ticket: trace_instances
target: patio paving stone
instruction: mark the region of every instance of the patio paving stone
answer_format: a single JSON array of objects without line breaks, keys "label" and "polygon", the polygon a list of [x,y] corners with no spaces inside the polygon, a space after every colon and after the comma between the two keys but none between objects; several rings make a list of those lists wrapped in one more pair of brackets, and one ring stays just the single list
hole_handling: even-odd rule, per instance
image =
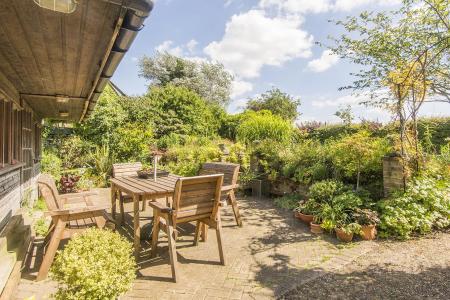
[{"label": "patio paving stone", "polygon": [[[273,299],[298,285],[314,279],[329,271],[341,268],[358,257],[378,247],[375,242],[364,241],[344,246],[328,235],[317,236],[310,233],[308,227],[294,218],[292,212],[275,208],[271,199],[240,198],[239,202],[244,224],[242,228],[236,226],[230,206],[222,210],[224,247],[227,266],[220,266],[215,231],[210,229],[207,242],[202,242],[197,246],[192,246],[194,227],[191,223],[181,227],[177,247],[179,267],[179,282],[175,283],[171,282],[166,237],[162,234],[157,258],[149,258],[149,242],[142,242],[142,251],[138,263],[139,267],[138,276],[129,292],[120,299]],[[33,281],[36,274],[35,258],[29,259],[13,299],[22,299],[34,295],[36,299],[48,299],[58,286],[49,279],[41,282]],[[118,231],[131,239],[132,230],[131,216],[127,214],[126,225]],[[147,209],[141,216],[141,225],[148,223],[151,219],[151,210]],[[109,190],[101,189],[101,201],[109,201]],[[124,207],[127,212],[131,212],[131,204]],[[39,263],[39,252],[36,256]]]}]

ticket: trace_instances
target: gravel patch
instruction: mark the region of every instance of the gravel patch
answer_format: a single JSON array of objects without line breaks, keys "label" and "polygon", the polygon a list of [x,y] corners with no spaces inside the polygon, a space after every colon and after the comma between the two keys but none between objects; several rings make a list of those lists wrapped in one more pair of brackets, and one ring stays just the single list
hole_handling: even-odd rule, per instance
[{"label": "gravel patch", "polygon": [[434,233],[428,236],[406,241],[378,241],[379,246],[376,250],[360,257],[337,272],[333,273],[328,273],[293,290],[286,294],[282,299],[450,299],[450,231]]}]

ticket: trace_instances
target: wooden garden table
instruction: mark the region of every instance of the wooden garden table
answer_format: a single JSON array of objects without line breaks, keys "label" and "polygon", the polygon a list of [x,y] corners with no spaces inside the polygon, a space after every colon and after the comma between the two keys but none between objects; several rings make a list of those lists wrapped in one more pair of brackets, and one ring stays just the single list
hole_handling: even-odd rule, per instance
[{"label": "wooden garden table", "polygon": [[181,177],[170,173],[168,177],[160,177],[155,181],[152,179],[143,179],[136,176],[113,178],[111,180],[111,191],[112,217],[116,220],[116,208],[117,192],[121,191],[133,197],[133,215],[134,237],[134,251],[136,256],[138,256],[140,249],[139,205],[140,201],[145,201],[150,200],[155,201],[159,198],[168,197],[172,196],[174,192],[176,181]]}]

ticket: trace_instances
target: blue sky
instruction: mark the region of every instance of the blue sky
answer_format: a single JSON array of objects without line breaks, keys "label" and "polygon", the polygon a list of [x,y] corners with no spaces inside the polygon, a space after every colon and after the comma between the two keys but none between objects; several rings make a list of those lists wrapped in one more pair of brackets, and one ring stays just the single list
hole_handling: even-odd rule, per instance
[{"label": "blue sky", "polygon": [[[188,0],[157,0],[152,13],[113,77],[113,81],[129,95],[139,95],[146,91],[148,82],[138,76],[138,59],[144,55],[153,55],[156,50],[165,51],[184,57],[220,61],[235,77],[232,100],[227,110],[232,113],[241,111],[248,99],[273,87],[277,87],[290,94],[300,98],[302,103],[299,110],[301,114],[299,121],[327,121],[334,122],[338,120],[333,114],[338,108],[350,103],[356,116],[373,120],[388,121],[390,117],[387,113],[377,109],[358,106],[359,98],[346,91],[338,91],[338,88],[353,82],[349,73],[360,68],[328,53],[326,49],[318,47],[314,42],[327,42],[327,36],[341,34],[341,29],[330,23],[328,19],[342,19],[348,15],[354,15],[364,10],[391,10],[398,4],[399,0]],[[428,104],[422,110],[424,115],[444,116],[450,114],[450,104]]]}]

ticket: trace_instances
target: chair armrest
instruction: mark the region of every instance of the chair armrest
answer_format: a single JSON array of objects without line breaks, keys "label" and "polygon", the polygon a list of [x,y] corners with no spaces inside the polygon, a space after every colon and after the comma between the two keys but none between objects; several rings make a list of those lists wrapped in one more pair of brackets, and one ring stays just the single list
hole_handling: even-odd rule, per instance
[{"label": "chair armrest", "polygon": [[169,207],[164,204],[161,203],[156,201],[152,201],[147,204],[154,209],[158,210],[163,213],[168,213],[172,212],[172,208]]},{"label": "chair armrest", "polygon": [[69,209],[64,209],[48,211],[43,214],[46,216],[53,216],[74,215],[87,213],[94,212],[103,211],[111,207],[110,206],[109,204],[104,204],[102,205],[98,205],[81,207],[77,208]]},{"label": "chair armrest", "polygon": [[227,192],[239,187],[239,184],[234,184],[232,185],[222,186],[221,191],[223,192]]}]

